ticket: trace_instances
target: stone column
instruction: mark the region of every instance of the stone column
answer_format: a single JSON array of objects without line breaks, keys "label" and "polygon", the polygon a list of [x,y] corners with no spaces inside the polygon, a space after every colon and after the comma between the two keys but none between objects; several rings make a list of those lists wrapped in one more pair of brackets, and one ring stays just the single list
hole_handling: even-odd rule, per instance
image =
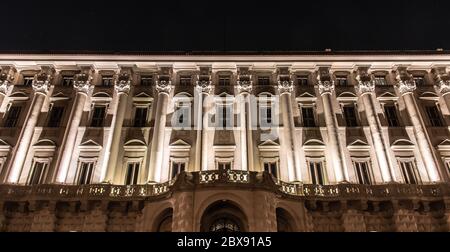
[{"label": "stone column", "polygon": [[117,97],[116,112],[113,117],[110,129],[110,134],[104,155],[106,162],[103,162],[108,165],[105,168],[106,176],[102,181],[112,183],[114,179],[115,172],[117,171],[117,162],[119,151],[121,144],[122,128],[126,110],[128,94],[130,90],[131,78],[131,70],[127,69],[122,69],[115,81],[115,89],[117,93]]},{"label": "stone column", "polygon": [[333,106],[332,102],[332,93],[334,89],[334,82],[331,77],[328,68],[324,67],[319,69],[318,77],[319,93],[321,94],[322,98],[324,113],[328,137],[328,146],[330,147],[331,159],[331,163],[333,168],[335,172],[336,182],[348,182],[348,176],[346,170],[346,166],[341,142],[339,138],[339,132],[337,120]]},{"label": "stone column", "polygon": [[150,153],[150,160],[148,178],[148,182],[152,183],[155,182],[161,182],[162,163],[163,157],[165,128],[166,122],[167,108],[168,104],[169,94],[172,88],[170,80],[158,80],[156,84],[156,89],[158,93],[157,105],[156,109],[155,122],[153,130],[153,134]]},{"label": "stone column", "polygon": [[397,88],[402,97],[405,104],[406,109],[409,115],[411,122],[413,126],[415,136],[419,151],[422,157],[426,169],[431,182],[439,182],[441,179],[439,173],[438,167],[434,157],[434,151],[429,139],[423,120],[421,116],[414,97],[414,92],[416,88],[416,84],[414,80],[411,75],[407,72],[405,67],[399,67],[397,70]]},{"label": "stone column", "polygon": [[254,171],[253,164],[253,156],[252,135],[250,118],[250,104],[249,99],[250,93],[252,89],[252,82],[249,80],[238,80],[238,87],[240,98],[240,131],[241,153],[241,157],[242,163],[241,170],[247,170]]},{"label": "stone column", "polygon": [[69,119],[68,124],[65,131],[63,140],[60,149],[60,154],[57,162],[56,169],[56,183],[65,183],[66,181],[67,174],[69,170],[73,152],[74,151],[78,130],[83,113],[83,111],[87,97],[92,91],[93,86],[91,84],[93,69],[89,69],[85,69],[80,73],[75,75],[73,85],[76,91],[76,95],[75,99],[70,115]]},{"label": "stone column", "polygon": [[208,170],[208,165],[207,132],[205,126],[207,123],[207,117],[206,110],[205,101],[210,93],[212,88],[211,85],[211,81],[207,80],[197,80],[196,90],[198,95],[198,107],[196,108],[197,114],[197,124],[196,122],[197,129],[196,134],[197,132],[196,143],[196,155],[195,164],[196,166],[195,171],[203,170],[201,171]]},{"label": "stone column", "polygon": [[383,181],[387,183],[392,182],[392,168],[389,161],[388,151],[386,145],[382,132],[382,128],[381,123],[377,115],[375,105],[374,98],[375,84],[368,72],[368,68],[359,68],[357,77],[358,83],[358,88],[363,104],[370,130],[374,148],[377,159],[378,165],[380,169]]},{"label": "stone column", "polygon": [[19,179],[31,142],[34,133],[34,129],[37,123],[41,110],[49,89],[55,71],[53,68],[43,67],[41,72],[35,75],[32,85],[34,92],[33,99],[30,108],[18,139],[17,145],[15,146],[11,160],[9,164],[7,183],[18,183]]},{"label": "stone column", "polygon": [[278,88],[280,95],[280,107],[282,112],[283,134],[283,139],[287,146],[286,153],[290,181],[300,181],[301,176],[300,171],[299,159],[294,156],[298,155],[297,144],[295,132],[295,128],[292,111],[291,93],[293,92],[293,82],[288,79],[281,80],[281,78],[278,82]]},{"label": "stone column", "polygon": [[4,98],[9,94],[12,88],[11,85],[14,80],[14,76],[16,72],[15,68],[8,66],[3,66],[1,67],[0,78],[0,107],[2,106]]}]

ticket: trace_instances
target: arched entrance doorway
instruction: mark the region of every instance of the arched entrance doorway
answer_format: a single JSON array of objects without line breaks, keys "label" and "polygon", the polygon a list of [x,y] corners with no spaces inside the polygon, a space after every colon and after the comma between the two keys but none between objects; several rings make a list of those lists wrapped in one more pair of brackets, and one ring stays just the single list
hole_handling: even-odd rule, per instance
[{"label": "arched entrance doorway", "polygon": [[218,201],[210,205],[204,212],[202,216],[201,221],[200,232],[244,232],[248,231],[248,224],[246,216],[243,212],[237,205],[230,201],[225,200],[223,201]]},{"label": "arched entrance doorway", "polygon": [[277,228],[277,232],[291,232],[295,231],[294,219],[293,218],[285,209],[281,208],[277,208],[276,210]]},{"label": "arched entrance doorway", "polygon": [[165,210],[156,218],[155,224],[155,228],[154,228],[156,232],[172,232],[172,222],[173,210],[174,209],[170,208]]}]

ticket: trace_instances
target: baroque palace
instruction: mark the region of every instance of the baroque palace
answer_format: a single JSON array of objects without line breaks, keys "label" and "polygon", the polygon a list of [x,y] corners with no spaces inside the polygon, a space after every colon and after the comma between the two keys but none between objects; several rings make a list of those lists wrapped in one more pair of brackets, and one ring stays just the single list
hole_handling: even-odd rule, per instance
[{"label": "baroque palace", "polygon": [[339,53],[225,54],[82,55],[78,54],[0,54],[0,231],[450,231],[450,53],[436,52]]}]

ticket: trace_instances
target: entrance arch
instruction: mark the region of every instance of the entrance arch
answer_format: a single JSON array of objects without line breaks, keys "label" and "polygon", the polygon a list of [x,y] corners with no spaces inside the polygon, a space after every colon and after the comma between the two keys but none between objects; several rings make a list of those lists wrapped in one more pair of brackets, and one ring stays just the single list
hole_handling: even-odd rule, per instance
[{"label": "entrance arch", "polygon": [[292,232],[296,231],[295,228],[295,221],[294,219],[289,212],[284,209],[279,207],[280,208],[276,208],[277,231],[278,232]]},{"label": "entrance arch", "polygon": [[172,223],[173,209],[171,208],[169,208],[160,213],[156,219],[154,226],[154,230],[157,232],[172,232]]},{"label": "entrance arch", "polygon": [[248,224],[247,217],[238,205],[231,201],[227,200],[221,200],[213,203],[207,207],[203,214],[201,218],[200,231],[203,232],[244,232],[248,231]]}]

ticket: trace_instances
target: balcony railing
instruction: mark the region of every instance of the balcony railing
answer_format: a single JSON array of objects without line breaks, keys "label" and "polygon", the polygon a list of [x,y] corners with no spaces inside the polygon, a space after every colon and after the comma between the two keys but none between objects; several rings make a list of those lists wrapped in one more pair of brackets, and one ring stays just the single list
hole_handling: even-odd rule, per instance
[{"label": "balcony railing", "polygon": [[450,184],[446,183],[423,185],[394,184],[378,185],[343,184],[329,185],[320,185],[288,183],[278,180],[267,173],[262,173],[234,170],[219,169],[215,170],[179,174],[176,179],[168,182],[156,184],[128,185],[95,184],[85,185],[73,185],[47,184],[30,186],[26,185],[14,185],[6,184],[0,185],[0,200],[50,200],[79,199],[93,200],[106,199],[115,200],[143,199],[149,197],[155,197],[176,190],[181,185],[185,188],[190,185],[206,186],[212,184],[216,186],[239,185],[239,187],[262,188],[293,197],[325,199],[399,199],[420,197],[429,198],[450,197]]}]

